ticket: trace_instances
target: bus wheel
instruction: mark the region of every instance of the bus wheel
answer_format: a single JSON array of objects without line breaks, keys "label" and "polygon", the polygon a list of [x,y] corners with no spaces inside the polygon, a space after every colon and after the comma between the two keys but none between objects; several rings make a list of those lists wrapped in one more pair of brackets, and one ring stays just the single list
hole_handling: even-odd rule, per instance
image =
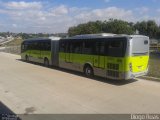
[{"label": "bus wheel", "polygon": [[49,61],[46,57],[44,60],[44,65],[45,67],[49,67]]},{"label": "bus wheel", "polygon": [[25,57],[25,61],[29,62],[29,59],[27,54]]},{"label": "bus wheel", "polygon": [[92,67],[91,68],[88,64],[86,67],[85,65],[84,72],[87,77],[93,77],[94,73]]}]

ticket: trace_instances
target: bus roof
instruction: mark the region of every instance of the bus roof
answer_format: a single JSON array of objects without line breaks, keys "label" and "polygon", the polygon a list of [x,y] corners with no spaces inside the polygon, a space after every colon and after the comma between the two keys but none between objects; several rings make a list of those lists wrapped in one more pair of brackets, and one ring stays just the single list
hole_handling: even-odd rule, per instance
[{"label": "bus roof", "polygon": [[102,37],[107,36],[115,36],[117,34],[107,33],[101,33],[97,34],[89,34],[79,35],[73,36],[76,37],[95,37],[100,36],[100,37],[104,36]]},{"label": "bus roof", "polygon": [[[76,35],[77,36],[69,37],[69,38],[63,38],[67,40],[67,39],[94,39],[94,38],[113,38],[114,37],[115,38],[115,37],[124,37],[124,36],[119,36],[115,34],[105,34],[103,33],[103,34],[86,34],[86,35]],[[125,36],[125,37],[127,37]]]},{"label": "bus roof", "polygon": [[77,35],[72,37],[66,38],[64,39],[85,39],[98,38],[116,38],[116,37],[118,38],[121,37],[119,38],[124,37],[128,38],[139,37],[146,37],[148,36],[140,35],[133,35],[119,34],[105,33],[102,33],[98,34],[91,34]]},{"label": "bus roof", "polygon": [[26,41],[34,41],[38,40],[40,41],[43,40],[41,41],[45,40],[49,40],[56,41],[62,39],[59,37],[55,37],[51,36],[53,37],[48,37],[36,38],[32,38],[24,40]]},{"label": "bus roof", "polygon": [[130,35],[130,37],[140,37],[138,38],[142,37],[145,37],[150,38],[148,36],[140,35]]},{"label": "bus roof", "polygon": [[97,34],[89,34],[77,35],[72,37],[66,38],[69,39],[84,39],[89,38],[87,39],[92,38],[97,38],[108,37],[112,37],[116,35],[117,34],[107,33],[101,33]]},{"label": "bus roof", "polygon": [[[132,38],[139,37],[137,38],[144,37],[150,38],[148,36],[140,35],[133,35],[119,34],[105,33],[100,33],[98,34],[90,34],[78,35],[71,37],[67,38],[63,38],[63,40],[71,39],[75,40],[73,39],[86,39],[101,38]],[[35,41],[37,40],[42,41],[40,40],[44,41],[45,40],[58,41],[62,39],[60,37],[50,36],[52,37],[48,37],[36,38],[32,38],[24,40],[26,41]]]}]

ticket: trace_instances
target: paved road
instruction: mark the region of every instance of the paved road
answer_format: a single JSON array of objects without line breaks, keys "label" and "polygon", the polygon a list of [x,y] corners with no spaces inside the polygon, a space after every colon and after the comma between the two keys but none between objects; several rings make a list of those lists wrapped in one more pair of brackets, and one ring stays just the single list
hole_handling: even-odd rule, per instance
[{"label": "paved road", "polygon": [[45,67],[38,65],[27,63],[20,61],[20,56],[0,52],[0,102],[2,103],[15,113],[17,114],[22,113],[158,113],[160,110],[160,83],[151,81],[144,80],[120,81],[116,81],[106,80],[98,78],[93,79],[89,79],[77,74],[72,74],[71,72],[63,71],[56,69],[45,68]]}]

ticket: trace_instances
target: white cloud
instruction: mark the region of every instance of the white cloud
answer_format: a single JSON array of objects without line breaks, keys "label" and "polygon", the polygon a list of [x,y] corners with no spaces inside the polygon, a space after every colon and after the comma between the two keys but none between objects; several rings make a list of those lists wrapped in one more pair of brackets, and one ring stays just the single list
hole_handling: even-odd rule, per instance
[{"label": "white cloud", "polygon": [[16,28],[17,26],[17,24],[12,24],[12,26]]},{"label": "white cloud", "polygon": [[89,11],[82,13],[78,14],[80,15],[75,16],[75,18],[81,21],[88,22],[86,21],[93,20],[91,21],[100,20],[106,20],[111,18],[120,19],[127,20],[131,20],[133,15],[132,11],[130,10],[126,10],[121,8],[113,7],[109,7],[107,8],[101,9],[97,9],[90,11]]},{"label": "white cloud", "polygon": [[[47,32],[51,33],[58,32],[65,32],[67,31],[69,27],[82,23],[90,21],[103,20],[107,20],[111,18],[117,19],[121,19],[126,21],[130,21],[134,22],[139,20],[143,20],[150,19],[150,17],[147,13],[149,12],[149,8],[146,7],[138,8],[135,10],[129,10],[121,8],[115,7],[108,7],[100,9],[83,8],[75,7],[69,7],[65,5],[53,6],[49,6],[48,4],[47,8],[44,3],[40,2],[6,2],[8,3],[3,3],[3,6],[1,5],[3,9],[0,9],[0,24],[6,25],[1,28],[0,26],[0,31],[4,31],[4,30],[8,31],[19,32],[34,32],[32,33],[39,32]],[[159,17],[155,17],[156,22],[160,22],[160,18]],[[3,18],[2,19],[2,15],[6,17],[7,21]],[[157,12],[159,11],[158,9]]]},{"label": "white cloud", "polygon": [[54,16],[56,16],[68,14],[68,9],[65,5],[61,5],[57,7],[52,9],[51,12]]},{"label": "white cloud", "polygon": [[12,9],[41,9],[42,7],[42,6],[41,2],[26,2],[22,1],[20,2],[10,2],[3,4],[7,7],[5,8]]},{"label": "white cloud", "polygon": [[[110,7],[102,9],[98,9],[82,8],[72,7],[70,8],[64,5],[60,5],[60,6],[55,7],[47,9],[48,10],[42,9],[44,8],[37,10],[37,9],[13,10],[7,8],[6,10],[0,10],[0,13],[3,14],[8,15],[12,22],[14,22],[11,26],[14,27],[15,31],[21,32],[66,32],[70,26],[72,26],[82,23],[90,21],[101,20],[106,20],[112,18],[128,20],[130,20],[133,18],[133,14],[131,10],[127,10],[120,8],[114,7]],[[15,27],[14,23],[15,24],[19,27]]]}]

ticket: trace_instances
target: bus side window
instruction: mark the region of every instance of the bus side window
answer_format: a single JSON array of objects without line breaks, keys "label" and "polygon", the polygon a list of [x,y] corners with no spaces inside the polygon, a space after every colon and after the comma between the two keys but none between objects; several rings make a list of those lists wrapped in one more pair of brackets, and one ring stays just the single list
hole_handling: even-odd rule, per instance
[{"label": "bus side window", "polygon": [[43,42],[43,50],[46,51],[50,51],[51,50],[51,46],[50,41],[47,41]]},{"label": "bus side window", "polygon": [[65,45],[66,45],[66,53],[72,53],[74,51],[72,50],[73,42],[72,41],[68,41]]},{"label": "bus side window", "polygon": [[38,46],[38,42],[34,42],[34,50],[38,50],[39,49]]},{"label": "bus side window", "polygon": [[44,42],[40,42],[40,47],[43,52],[44,49]]},{"label": "bus side window", "polygon": [[82,53],[82,43],[84,42],[73,42],[73,50],[72,48],[73,53]]},{"label": "bus side window", "polygon": [[103,42],[100,42],[99,54],[101,55],[105,55],[105,42],[101,41]]},{"label": "bus side window", "polygon": [[99,41],[101,42],[95,42],[94,54],[97,55],[105,55],[105,42],[103,41]]},{"label": "bus side window", "polygon": [[93,43],[92,42],[88,40],[89,41],[85,41],[83,47],[82,53],[85,54],[93,54]]},{"label": "bus side window", "polygon": [[34,50],[35,48],[34,42],[30,43],[30,50]]},{"label": "bus side window", "polygon": [[51,49],[51,45],[50,41],[47,41],[46,48],[47,51],[50,51]]},{"label": "bus side window", "polygon": [[41,42],[37,42],[37,50],[41,50]]},{"label": "bus side window", "polygon": [[61,41],[60,44],[60,52],[65,52],[66,46],[65,42]]},{"label": "bus side window", "polygon": [[28,43],[27,48],[27,50],[32,50],[32,44],[30,43]]},{"label": "bus side window", "polygon": [[94,54],[97,55],[99,54],[99,42],[95,42],[95,44],[94,48],[95,46],[94,50]]},{"label": "bus side window", "polygon": [[111,56],[118,57],[122,57],[123,53],[123,42],[119,40],[120,41],[113,40],[112,42],[112,39],[109,43],[108,48],[108,55]]},{"label": "bus side window", "polygon": [[66,48],[65,52],[68,53],[70,53],[70,43],[68,41],[66,44]]},{"label": "bus side window", "polygon": [[105,55],[108,56],[109,46],[109,41],[105,41]]}]

